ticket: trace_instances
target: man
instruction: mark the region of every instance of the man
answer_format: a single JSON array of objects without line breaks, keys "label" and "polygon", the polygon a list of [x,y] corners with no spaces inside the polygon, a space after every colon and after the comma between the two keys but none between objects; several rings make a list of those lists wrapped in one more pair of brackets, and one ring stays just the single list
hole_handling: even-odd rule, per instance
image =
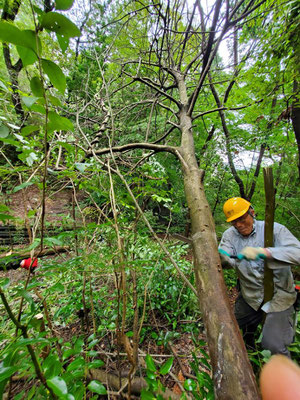
[{"label": "man", "polygon": [[[244,339],[247,347],[254,348],[254,334],[265,313],[266,315],[262,335],[262,347],[271,351],[272,354],[282,354],[289,356],[288,346],[292,343],[294,334],[293,329],[293,316],[296,293],[290,264],[300,264],[300,243],[289,231],[285,226],[274,222],[274,247],[264,248],[264,221],[257,221],[251,204],[246,200],[238,197],[234,197],[226,201],[223,207],[227,222],[231,222],[232,226],[224,232],[219,247],[229,255],[239,258],[234,258],[221,254],[222,265],[236,268],[240,286],[240,292],[235,305],[235,315],[239,326],[242,330]],[[264,258],[268,258],[268,267],[273,270],[274,290],[273,298],[263,305],[264,291]]]}]

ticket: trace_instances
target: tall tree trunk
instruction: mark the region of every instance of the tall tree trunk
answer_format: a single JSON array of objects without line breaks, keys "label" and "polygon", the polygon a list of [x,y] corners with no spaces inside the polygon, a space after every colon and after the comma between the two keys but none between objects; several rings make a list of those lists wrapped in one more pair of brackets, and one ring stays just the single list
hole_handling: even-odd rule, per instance
[{"label": "tall tree trunk", "polygon": [[[292,110],[291,115],[292,123],[297,143],[298,151],[298,167],[299,181],[300,179],[300,107],[299,82],[295,78],[293,87],[294,93],[294,97],[292,105]],[[300,61],[300,57],[298,57],[299,59]]]},{"label": "tall tree trunk", "polygon": [[196,159],[192,129],[192,120],[187,112],[188,108],[186,90],[184,83],[179,76],[178,85],[182,106],[179,114],[182,139],[180,150],[180,157],[183,171],[186,199],[190,214],[194,257],[194,265],[199,305],[202,312],[208,339],[209,351],[212,365],[215,393],[217,400],[244,400],[259,399],[260,397],[254,376],[238,326],[230,306],[224,282],[220,260],[217,249],[217,243],[214,223],[209,205],[206,198],[202,181],[203,171],[199,170]]}]

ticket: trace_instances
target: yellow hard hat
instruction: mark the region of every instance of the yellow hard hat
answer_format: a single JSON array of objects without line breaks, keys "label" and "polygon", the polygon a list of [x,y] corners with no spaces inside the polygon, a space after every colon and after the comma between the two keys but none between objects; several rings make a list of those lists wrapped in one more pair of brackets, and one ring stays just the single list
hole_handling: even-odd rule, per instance
[{"label": "yellow hard hat", "polygon": [[246,213],[249,209],[251,205],[251,203],[244,199],[239,197],[235,197],[229,199],[225,202],[223,207],[223,211],[227,219],[225,221],[230,222],[240,217]]}]

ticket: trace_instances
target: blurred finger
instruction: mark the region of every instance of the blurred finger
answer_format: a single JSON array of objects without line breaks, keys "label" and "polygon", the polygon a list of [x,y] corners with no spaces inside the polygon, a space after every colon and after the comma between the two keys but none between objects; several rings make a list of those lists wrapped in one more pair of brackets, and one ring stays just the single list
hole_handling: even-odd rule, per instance
[{"label": "blurred finger", "polygon": [[261,391],[263,400],[300,400],[300,368],[296,364],[286,357],[281,355],[275,355],[270,360],[263,368],[261,373],[260,380]]}]

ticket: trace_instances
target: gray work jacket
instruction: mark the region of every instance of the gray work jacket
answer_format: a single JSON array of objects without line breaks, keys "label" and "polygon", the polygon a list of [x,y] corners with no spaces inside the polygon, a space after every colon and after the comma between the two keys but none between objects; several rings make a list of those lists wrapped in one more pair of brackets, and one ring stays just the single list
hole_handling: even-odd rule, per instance
[{"label": "gray work jacket", "polygon": [[[272,300],[263,305],[262,309],[266,312],[279,312],[288,309],[294,302],[296,298],[296,294],[294,286],[294,282],[291,270],[291,265],[300,264],[300,242],[291,233],[286,227],[278,223],[274,223],[274,247],[268,248],[273,258],[268,261],[268,266],[273,270],[274,278],[274,294]],[[264,295],[264,286],[263,282],[264,276],[264,260],[257,260],[253,261],[229,259],[227,260],[231,267],[235,268],[240,281],[242,295],[244,299],[253,309],[258,310],[263,301]],[[264,221],[260,221],[254,220],[253,231],[249,236],[245,237],[240,234],[233,226],[226,230],[223,235],[219,247],[232,255],[236,255],[240,253],[244,247],[248,246],[253,247],[264,247]]]}]

